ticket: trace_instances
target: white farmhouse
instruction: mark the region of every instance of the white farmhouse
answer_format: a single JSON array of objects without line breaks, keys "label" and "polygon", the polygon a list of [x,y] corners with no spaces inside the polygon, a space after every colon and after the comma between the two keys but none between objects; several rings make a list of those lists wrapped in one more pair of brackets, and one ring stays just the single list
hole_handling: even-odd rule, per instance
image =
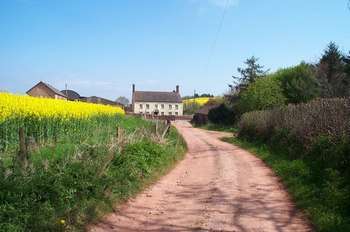
[{"label": "white farmhouse", "polygon": [[177,85],[175,91],[168,92],[150,91],[135,91],[135,86],[133,83],[132,88],[132,101],[133,113],[138,114],[144,114],[167,115],[172,115],[179,116],[183,115],[183,105],[181,97],[179,91],[179,86]]}]

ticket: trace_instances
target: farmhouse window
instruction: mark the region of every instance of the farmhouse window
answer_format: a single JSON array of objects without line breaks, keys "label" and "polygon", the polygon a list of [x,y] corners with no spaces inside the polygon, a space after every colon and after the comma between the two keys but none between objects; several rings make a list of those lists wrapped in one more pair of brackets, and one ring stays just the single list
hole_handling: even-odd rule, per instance
[{"label": "farmhouse window", "polygon": [[139,105],[140,109],[143,109],[143,105],[141,104]]},{"label": "farmhouse window", "polygon": [[178,110],[178,105],[175,105],[175,109]]},{"label": "farmhouse window", "polygon": [[155,108],[158,109],[158,104],[155,104]]},{"label": "farmhouse window", "polygon": [[164,104],[161,104],[161,109],[164,109]]},{"label": "farmhouse window", "polygon": [[178,115],[178,112],[175,112],[175,115]]},{"label": "farmhouse window", "polygon": [[146,104],[146,109],[149,109],[149,104]]},{"label": "farmhouse window", "polygon": [[164,115],[164,112],[161,112],[161,115]]},{"label": "farmhouse window", "polygon": [[172,105],[170,103],[169,105],[169,109],[172,109]]},{"label": "farmhouse window", "polygon": [[172,115],[172,112],[169,112],[169,115]]}]

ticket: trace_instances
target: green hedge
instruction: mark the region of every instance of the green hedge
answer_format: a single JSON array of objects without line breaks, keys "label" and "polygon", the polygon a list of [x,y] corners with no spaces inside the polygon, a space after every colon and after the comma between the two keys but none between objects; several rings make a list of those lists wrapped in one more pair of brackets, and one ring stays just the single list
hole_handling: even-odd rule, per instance
[{"label": "green hedge", "polygon": [[288,106],[268,111],[258,111],[246,113],[240,118],[238,135],[240,139],[244,139],[262,146],[267,143],[272,152],[263,157],[275,170],[277,174],[281,176],[285,183],[296,199],[299,206],[305,209],[319,231],[350,231],[350,225],[350,110],[350,98],[341,98],[339,99],[318,99],[308,103]]}]

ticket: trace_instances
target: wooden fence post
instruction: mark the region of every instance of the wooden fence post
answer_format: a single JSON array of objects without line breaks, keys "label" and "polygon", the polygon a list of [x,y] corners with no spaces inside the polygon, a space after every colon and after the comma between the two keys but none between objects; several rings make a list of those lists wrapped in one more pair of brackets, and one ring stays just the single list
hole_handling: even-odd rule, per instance
[{"label": "wooden fence post", "polygon": [[28,154],[26,140],[24,130],[21,126],[19,129],[19,148],[18,157],[17,157],[19,165],[23,172],[27,168],[28,164]]},{"label": "wooden fence post", "polygon": [[156,136],[159,136],[158,131],[158,122],[160,121],[156,119],[155,130]]}]

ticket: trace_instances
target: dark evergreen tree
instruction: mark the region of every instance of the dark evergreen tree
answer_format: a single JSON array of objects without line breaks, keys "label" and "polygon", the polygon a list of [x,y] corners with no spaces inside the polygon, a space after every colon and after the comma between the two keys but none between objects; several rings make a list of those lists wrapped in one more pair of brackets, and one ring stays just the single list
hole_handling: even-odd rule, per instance
[{"label": "dark evergreen tree", "polygon": [[347,75],[350,75],[350,52],[349,50],[349,54],[348,56],[344,56],[343,61],[344,59],[345,66],[344,70]]},{"label": "dark evergreen tree", "polygon": [[334,42],[330,42],[324,52],[319,62],[318,67],[318,74],[317,76],[321,84],[322,90],[321,95],[324,97],[340,97],[346,95],[346,82],[345,84],[346,79],[344,71],[344,66],[343,57],[341,52],[338,47]]},{"label": "dark evergreen tree", "polygon": [[350,52],[349,50],[349,54],[343,58],[344,64],[344,70],[346,77],[345,75],[345,79],[344,81],[347,88],[345,89],[347,89],[346,94],[346,96],[350,96]]},{"label": "dark evergreen tree", "polygon": [[228,86],[231,88],[232,92],[238,92],[243,90],[251,83],[252,83],[259,78],[265,76],[268,70],[264,70],[264,66],[260,65],[258,62],[259,59],[253,56],[252,57],[247,59],[244,63],[247,66],[244,68],[239,67],[237,70],[240,75],[241,76],[232,76],[233,78],[233,84]]}]

